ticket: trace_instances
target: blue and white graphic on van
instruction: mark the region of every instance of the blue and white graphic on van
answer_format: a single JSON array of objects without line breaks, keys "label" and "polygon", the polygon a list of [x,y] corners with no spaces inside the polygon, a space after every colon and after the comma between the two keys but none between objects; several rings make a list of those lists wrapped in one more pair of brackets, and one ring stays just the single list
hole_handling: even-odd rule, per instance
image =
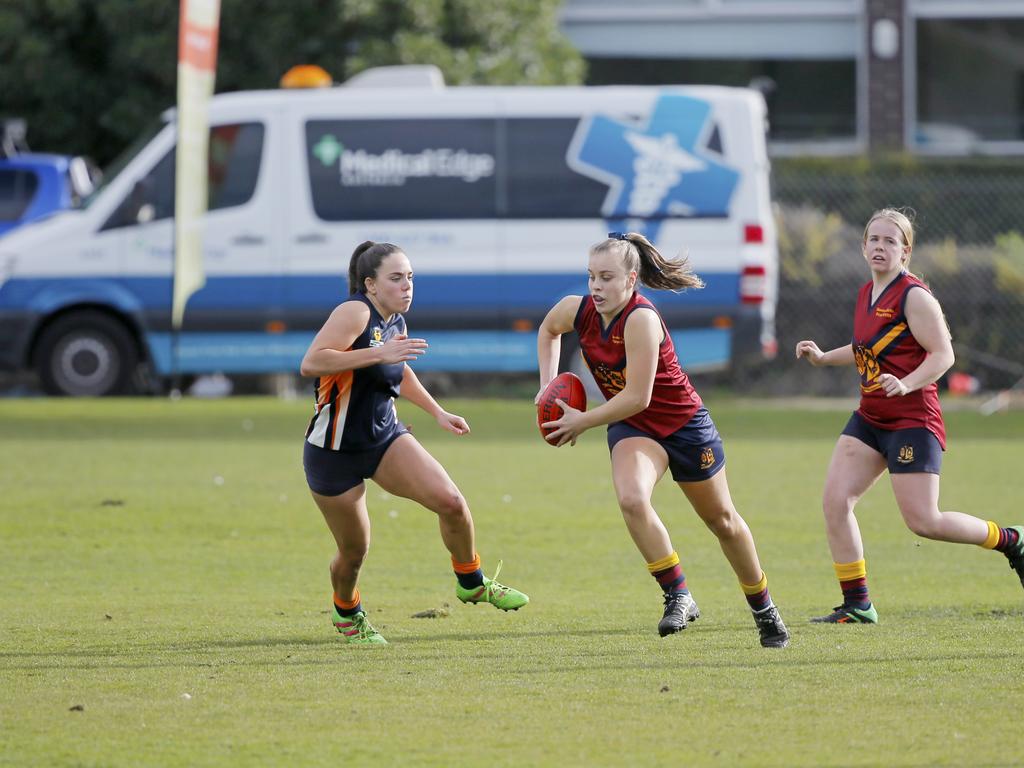
[{"label": "blue and white graphic on van", "polygon": [[720,140],[712,118],[711,106],[706,100],[675,94],[664,94],[658,98],[645,125],[620,121],[599,115],[582,120],[569,148],[566,162],[577,172],[608,184],[609,190],[602,206],[602,214],[611,228],[641,232],[653,241],[657,238],[663,217],[700,218],[728,217],[731,198],[741,175],[725,163],[715,148]]}]

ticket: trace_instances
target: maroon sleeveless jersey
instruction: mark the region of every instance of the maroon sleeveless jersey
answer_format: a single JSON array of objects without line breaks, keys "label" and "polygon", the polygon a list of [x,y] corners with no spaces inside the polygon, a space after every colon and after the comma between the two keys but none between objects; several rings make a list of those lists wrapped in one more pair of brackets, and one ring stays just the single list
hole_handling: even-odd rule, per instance
[{"label": "maroon sleeveless jersey", "polygon": [[628,375],[624,341],[624,329],[628,316],[638,308],[657,313],[665,336],[660,346],[656,374],[650,401],[646,409],[624,420],[628,424],[659,438],[668,436],[689,422],[695,412],[702,407],[701,399],[680,367],[673,343],[664,322],[651,302],[635,291],[623,309],[605,329],[591,296],[585,296],[581,302],[574,321],[584,359],[605,398],[609,399],[624,389]]},{"label": "maroon sleeveless jersey", "polygon": [[860,375],[861,402],[858,412],[868,423],[888,431],[923,426],[934,434],[945,450],[945,430],[935,382],[901,397],[887,397],[879,381],[881,373],[888,373],[902,379],[920,365],[927,354],[911,333],[904,311],[905,303],[910,290],[917,288],[929,290],[919,279],[903,271],[884,289],[875,302],[871,303],[872,283],[868,282],[859,292],[856,305],[852,343],[857,368]]}]

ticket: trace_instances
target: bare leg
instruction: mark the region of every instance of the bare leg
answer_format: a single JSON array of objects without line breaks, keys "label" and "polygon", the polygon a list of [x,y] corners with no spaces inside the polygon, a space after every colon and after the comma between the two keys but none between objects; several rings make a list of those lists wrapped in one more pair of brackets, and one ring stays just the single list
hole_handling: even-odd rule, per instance
[{"label": "bare leg", "polygon": [[616,443],[611,455],[613,477],[618,503],[628,530],[635,544],[647,563],[655,562],[671,555],[674,550],[667,530],[651,504],[651,498],[654,487],[667,468],[669,459],[663,448],[653,440],[641,437],[630,437]]},{"label": "bare leg", "polygon": [[939,488],[940,484],[938,475],[926,473],[891,474],[891,482],[899,509],[909,529],[919,536],[935,540],[960,543],[982,544],[988,536],[988,524],[981,519],[955,511],[941,512],[938,507]]},{"label": "bare leg", "polygon": [[354,599],[359,573],[370,545],[370,524],[365,503],[365,484],[361,484],[338,496],[328,497],[311,491],[311,495],[324,516],[325,520],[335,539],[338,549],[330,565],[330,572],[333,589],[340,599],[350,601]]},{"label": "bare leg", "polygon": [[849,563],[858,561],[864,558],[863,544],[854,511],[855,505],[886,469],[886,464],[882,455],[859,440],[847,435],[840,435],[834,450],[827,473],[823,498],[823,508],[827,537],[833,561],[837,563]]},{"label": "bare leg", "polygon": [[409,434],[404,434],[395,440],[387,450],[373,478],[386,492],[415,501],[438,515],[441,537],[446,547],[456,561],[464,563],[472,561],[476,556],[473,521],[470,510],[462,494],[441,465]]},{"label": "bare leg", "polygon": [[741,583],[747,585],[759,584],[763,576],[752,535],[747,525],[736,509],[732,501],[726,477],[726,472],[724,468],[709,479],[695,482],[678,482],[680,487],[701,519],[718,539],[722,550]]}]

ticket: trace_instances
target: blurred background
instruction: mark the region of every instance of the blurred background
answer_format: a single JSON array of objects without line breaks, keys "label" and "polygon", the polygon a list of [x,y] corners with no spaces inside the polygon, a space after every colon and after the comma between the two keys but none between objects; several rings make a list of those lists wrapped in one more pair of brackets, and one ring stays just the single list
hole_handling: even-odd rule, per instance
[{"label": "blurred background", "polygon": [[[430,64],[440,68],[447,85],[704,84],[750,87],[762,93],[769,109],[768,146],[780,261],[776,331],[780,354],[761,365],[700,372],[697,382],[752,395],[854,395],[858,379],[845,370],[808,371],[791,359],[794,341],[811,337],[836,346],[848,338],[856,287],[867,278],[858,254],[862,229],[872,210],[892,204],[916,209],[917,239],[911,269],[930,284],[946,312],[959,359],[942,384],[955,395],[977,395],[990,407],[1005,407],[1024,382],[1024,4],[1016,0],[688,0],[508,0],[222,0],[216,92],[278,88],[282,75],[296,64],[319,64],[339,83],[374,65]],[[56,155],[66,188],[54,206],[75,207],[175,96],[179,5],[161,0],[6,0],[0,7],[0,112],[6,121],[0,175],[0,219],[13,220],[29,209],[42,185],[14,163],[30,150]],[[534,376],[432,373],[441,394],[530,390]],[[204,378],[195,394],[266,391],[300,395],[308,385],[287,372],[270,377]],[[38,378],[29,368],[0,373],[0,385],[7,395],[34,395],[40,392]],[[167,391],[166,381],[148,391]]]}]

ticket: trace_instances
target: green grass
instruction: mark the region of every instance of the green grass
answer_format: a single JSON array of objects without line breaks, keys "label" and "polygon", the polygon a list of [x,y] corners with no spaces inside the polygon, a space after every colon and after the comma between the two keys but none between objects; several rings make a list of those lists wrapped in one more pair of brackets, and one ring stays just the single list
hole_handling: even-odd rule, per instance
[{"label": "green grass", "polygon": [[[333,542],[304,486],[300,441],[311,406],[263,399],[223,401],[0,401],[0,764],[21,766],[222,765],[646,765],[855,766],[1010,765],[1021,763],[1023,593],[1001,556],[978,549],[919,540],[902,525],[886,480],[868,494],[860,508],[872,589],[883,622],[877,627],[821,627],[805,620],[834,606],[838,597],[818,507],[825,466],[847,413],[799,411],[718,400],[711,407],[726,441],[733,498],[753,530],[773,592],[794,635],[790,649],[762,650],[738,586],[715,542],[670,482],[658,486],[655,502],[671,532],[703,615],[686,633],[661,640],[655,632],[661,597],[629,540],[615,505],[602,431],[589,432],[575,448],[556,450],[541,444],[529,402],[450,402],[475,428],[465,439],[443,434],[407,404],[401,413],[459,484],[475,512],[479,548],[488,572],[503,558],[502,580],[531,594],[532,604],[515,614],[459,604],[433,514],[369,487],[374,540],[361,582],[365,605],[392,645],[371,650],[342,647],[330,625],[327,568]],[[943,481],[943,506],[1019,524],[1024,415],[953,413]],[[412,613],[448,605],[447,618],[414,619]]]}]

